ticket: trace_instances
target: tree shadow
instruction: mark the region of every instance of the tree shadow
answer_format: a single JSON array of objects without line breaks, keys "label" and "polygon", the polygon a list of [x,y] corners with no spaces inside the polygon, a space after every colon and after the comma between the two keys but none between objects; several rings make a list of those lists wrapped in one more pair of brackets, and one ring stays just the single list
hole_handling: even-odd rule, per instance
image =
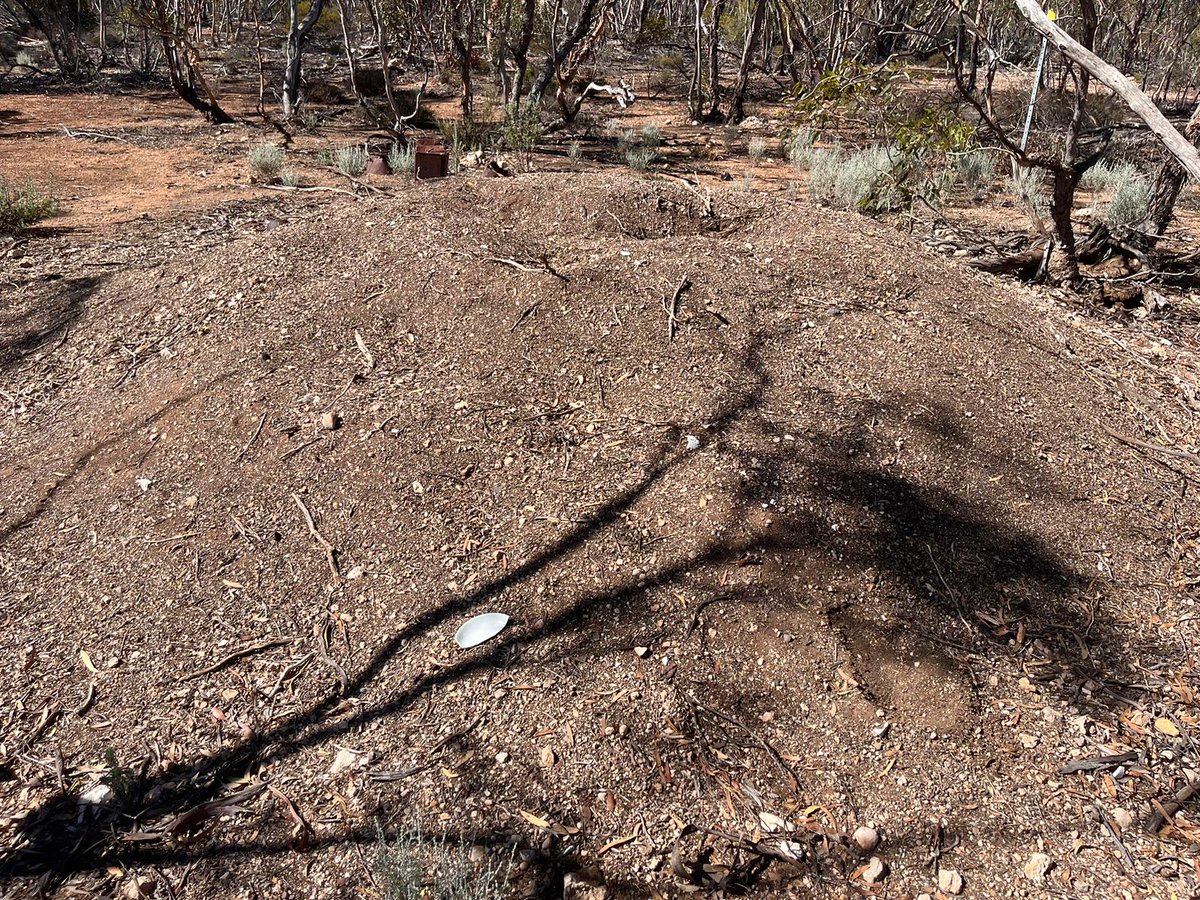
[{"label": "tree shadow", "polygon": [[[645,597],[656,589],[708,583],[710,598],[723,593],[783,606],[814,601],[781,581],[728,590],[716,586],[717,573],[758,555],[818,562],[830,573],[857,578],[870,569],[894,583],[894,597],[873,597],[871,602],[895,605],[894,629],[919,628],[957,641],[970,640],[974,651],[1004,659],[1012,643],[994,624],[998,609],[1002,620],[1026,622],[1027,643],[1040,639],[1054,654],[1056,679],[1071,702],[1111,703],[1101,692],[1083,690],[1105,679],[1094,660],[1083,659],[1061,625],[1078,619],[1074,599],[1091,584],[1041,539],[945,486],[924,486],[872,456],[872,437],[855,428],[830,428],[808,435],[801,451],[779,442],[762,408],[773,383],[763,355],[774,336],[763,335],[752,341],[743,361],[744,381],[708,418],[705,433],[715,453],[728,455],[749,474],[734,489],[729,513],[715,535],[638,576],[619,577],[571,597],[538,623],[512,630],[449,665],[428,670],[384,700],[335,719],[331,714],[344,698],[366,692],[408,643],[476,610],[486,600],[570,561],[573,554],[601,537],[653,489],[697,458],[681,447],[680,429],[667,430],[634,485],[615,493],[587,519],[508,572],[466,595],[425,608],[381,645],[345,685],[251,738],[186,766],[132,776],[121,809],[81,810],[80,799],[64,789],[23,818],[13,846],[0,850],[0,883],[32,878],[49,887],[79,873],[114,865],[156,865],[208,858],[278,854],[291,847],[286,838],[180,846],[163,830],[159,840],[143,840],[145,824],[175,816],[222,795],[226,781],[405,712],[438,689],[506,664],[532,650],[565,660],[596,647],[594,623],[603,619],[615,645],[631,642],[645,616]],[[953,417],[931,405],[924,428],[966,459],[980,458]],[[1096,620],[1088,640],[1105,643],[1107,665],[1120,664],[1123,644],[1116,622]],[[766,527],[750,527],[751,516],[783,495],[815,501],[791,504]],[[845,526],[837,512],[855,511],[854,528]],[[720,443],[734,432],[747,441]]]},{"label": "tree shadow", "polygon": [[101,276],[69,279],[55,283],[50,297],[36,299],[33,304],[14,304],[9,308],[0,308],[0,374],[17,366],[30,355],[47,346],[57,337],[63,343],[70,329],[85,311],[88,299],[100,288],[104,280]]},{"label": "tree shadow", "polygon": [[79,452],[55,474],[55,479],[47,484],[40,497],[28,505],[24,511],[15,513],[7,522],[0,522],[0,547],[4,544],[17,532],[30,526],[45,513],[61,490],[73,482],[84,470],[96,455],[119,445],[131,435],[154,424],[173,411],[220,385],[236,377],[236,373],[226,373],[215,377],[186,393],[174,397],[150,413],[131,422],[102,440],[95,441]]}]

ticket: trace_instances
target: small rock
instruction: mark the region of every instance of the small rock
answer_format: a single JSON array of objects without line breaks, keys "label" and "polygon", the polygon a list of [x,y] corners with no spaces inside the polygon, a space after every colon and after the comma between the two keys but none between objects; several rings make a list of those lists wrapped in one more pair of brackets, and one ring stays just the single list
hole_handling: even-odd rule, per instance
[{"label": "small rock", "polygon": [[871,852],[879,845],[879,836],[877,831],[873,828],[866,826],[860,826],[853,833],[852,838],[854,842],[859,848],[865,852]]},{"label": "small rock", "polygon": [[1026,733],[1019,733],[1019,739],[1022,747],[1026,749],[1032,749],[1038,745],[1038,738],[1032,734]]},{"label": "small rock", "polygon": [[331,774],[338,775],[341,771],[356,769],[361,766],[362,759],[360,755],[351,750],[345,748],[338,750],[331,768]]},{"label": "small rock", "polygon": [[877,857],[872,857],[861,873],[862,879],[869,884],[875,884],[882,880],[886,874],[886,868],[884,862]]},{"label": "small rock", "polygon": [[765,811],[758,814],[758,819],[760,827],[767,832],[775,832],[787,830],[787,824],[782,818],[774,814]]},{"label": "small rock", "polygon": [[609,895],[607,889],[586,873],[578,872],[572,872],[565,875],[563,879],[563,900],[607,900]]},{"label": "small rock", "polygon": [[633,649],[635,653],[638,657],[642,658],[646,657],[649,652],[649,648],[644,646],[638,646]]},{"label": "small rock", "polygon": [[948,869],[940,869],[938,873],[938,886],[941,891],[947,894],[953,895],[957,895],[961,893],[963,889],[963,880],[960,874],[956,870]]},{"label": "small rock", "polygon": [[320,422],[322,428],[329,431],[335,430],[340,427],[341,421],[340,417],[336,412],[329,411],[322,414]]},{"label": "small rock", "polygon": [[364,570],[362,566],[355,566],[346,574],[346,580],[351,581],[357,580],[362,578],[364,574]]},{"label": "small rock", "polygon": [[699,449],[701,445],[699,438],[693,435],[687,435],[685,441],[685,446],[688,451],[695,451]]},{"label": "small rock", "polygon": [[486,848],[480,844],[475,844],[470,847],[469,856],[470,862],[474,864],[481,864],[486,861],[487,855]]},{"label": "small rock", "polygon": [[1024,868],[1024,873],[1029,880],[1038,883],[1044,881],[1047,874],[1054,866],[1054,862],[1047,854],[1039,852],[1035,852],[1030,857]]},{"label": "small rock", "polygon": [[503,764],[507,762],[509,758],[509,754],[505,751],[501,751],[496,754],[495,758],[498,764]]},{"label": "small rock", "polygon": [[128,900],[140,900],[145,897],[149,897],[153,895],[157,887],[157,883],[154,879],[144,876],[138,876],[126,883],[122,891],[122,896]]},{"label": "small rock", "polygon": [[550,768],[556,763],[557,759],[555,752],[551,747],[546,746],[540,749],[539,754],[541,765],[546,768]]},{"label": "small rock", "polygon": [[1134,817],[1128,810],[1119,807],[1113,809],[1111,814],[1114,821],[1122,831],[1129,829],[1134,823]]},{"label": "small rock", "polygon": [[110,787],[104,784],[97,784],[80,796],[81,802],[85,804],[98,805],[105,803],[114,795]]}]

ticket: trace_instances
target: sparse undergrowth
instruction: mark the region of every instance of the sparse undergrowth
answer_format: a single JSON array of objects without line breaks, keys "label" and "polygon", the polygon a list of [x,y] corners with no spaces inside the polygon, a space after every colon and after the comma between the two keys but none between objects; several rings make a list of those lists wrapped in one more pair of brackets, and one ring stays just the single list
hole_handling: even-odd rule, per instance
[{"label": "sparse undergrowth", "polygon": [[354,178],[362,176],[366,171],[368,163],[368,154],[362,146],[346,146],[336,150],[333,155],[333,165],[336,170],[345,176]]},{"label": "sparse undergrowth", "polygon": [[444,837],[425,834],[418,820],[398,830],[389,840],[381,827],[374,868],[376,876],[386,900],[501,900],[508,895],[507,886],[512,867],[512,859],[496,855],[490,857],[484,847],[468,847]]},{"label": "sparse undergrowth", "polygon": [[0,233],[16,233],[57,214],[59,210],[59,202],[52,185],[44,188],[39,186],[31,179],[18,183],[0,176]]},{"label": "sparse undergrowth", "polygon": [[409,144],[405,146],[395,143],[389,152],[388,161],[394,175],[412,176],[415,172],[415,156],[416,152],[415,145]]},{"label": "sparse undergrowth", "polygon": [[257,179],[268,182],[273,182],[278,178],[284,167],[286,159],[284,151],[276,145],[269,143],[264,143],[256,146],[250,150],[249,161],[252,172]]},{"label": "sparse undergrowth", "polygon": [[1121,230],[1134,225],[1144,218],[1148,210],[1152,191],[1150,180],[1129,163],[1110,164],[1105,162],[1099,162],[1088,170],[1081,179],[1080,186],[1094,193],[1108,195],[1106,200],[1094,202],[1094,211],[1112,230]]}]

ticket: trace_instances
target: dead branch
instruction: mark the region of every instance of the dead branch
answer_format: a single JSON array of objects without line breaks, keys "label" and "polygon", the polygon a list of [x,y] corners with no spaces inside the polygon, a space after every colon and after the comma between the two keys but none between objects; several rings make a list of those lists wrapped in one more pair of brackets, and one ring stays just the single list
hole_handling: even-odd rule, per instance
[{"label": "dead branch", "polygon": [[220,660],[205,668],[181,677],[180,682],[189,681],[217,671],[237,660],[266,649],[288,645],[300,639],[296,637],[275,639],[258,642],[238,649],[225,656]]},{"label": "dead branch", "polygon": [[691,283],[687,275],[684,275],[669,301],[664,298],[664,309],[667,314],[667,342],[671,343],[674,339],[677,328],[677,315],[682,294],[691,287]]},{"label": "dead branch", "polygon": [[292,494],[292,498],[301,511],[311,535],[323,549],[333,576],[340,581],[341,577],[337,561],[337,552],[335,547],[320,533],[315,524],[313,517],[301,498],[296,494]]},{"label": "dead branch", "polygon": [[1034,28],[1063,53],[1115,92],[1126,104],[1159,138],[1169,151],[1189,173],[1193,179],[1200,181],[1200,152],[1166,118],[1152,101],[1128,78],[1113,66],[1082,45],[1051,20],[1041,8],[1037,0],[1015,0],[1018,9],[1030,21]]}]

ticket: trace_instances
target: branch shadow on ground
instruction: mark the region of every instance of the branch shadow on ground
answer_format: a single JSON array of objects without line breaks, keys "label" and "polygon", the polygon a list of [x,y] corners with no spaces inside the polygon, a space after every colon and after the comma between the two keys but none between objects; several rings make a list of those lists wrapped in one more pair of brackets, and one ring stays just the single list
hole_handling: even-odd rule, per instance
[{"label": "branch shadow on ground", "polygon": [[[535,627],[517,630],[447,666],[428,671],[386,699],[331,722],[326,717],[346,698],[366,691],[409,642],[471,612],[503,590],[519,586],[588,545],[692,457],[679,448],[681,434],[675,429],[666,435],[636,483],[612,497],[587,520],[515,568],[464,597],[448,600],[423,611],[382,645],[342,691],[335,691],[243,744],[226,748],[183,769],[142,774],[131,781],[125,808],[81,816],[79,798],[64,790],[24,816],[13,845],[0,851],[0,883],[38,878],[45,887],[119,862],[123,866],[162,865],[220,857],[279,854],[291,846],[286,839],[182,845],[129,839],[149,822],[161,821],[221,795],[226,779],[243,776],[248,769],[281,763],[300,752],[407,711],[438,688],[508,664],[525,652],[544,649],[554,637],[560,657],[598,649],[591,626],[608,608],[635,615],[648,592],[709,575],[756,552],[819,556],[842,572],[883,572],[926,607],[923,629],[969,630],[977,652],[1003,657],[1011,651],[976,612],[991,616],[1001,598],[1015,599],[1028,613],[1030,639],[1040,637],[1055,654],[1060,690],[1072,702],[1106,702],[1101,694],[1082,690],[1107,674],[1077,654],[1075,642],[1058,625],[1079,620],[1073,601],[1091,584],[1040,539],[944,486],[932,490],[860,453],[865,437],[852,429],[811,435],[803,454],[771,442],[772,427],[763,413],[764,396],[772,386],[761,338],[752,343],[743,363],[744,383],[709,419],[706,432],[715,440],[735,430],[761,438],[752,450],[727,450],[753,467],[754,475],[737,488],[726,531],[642,576],[619,579],[573,598]],[[756,533],[739,526],[781,490],[806,491],[808,496],[862,510],[862,526],[847,534],[814,506],[798,505],[772,528]],[[1095,621],[1089,639],[1109,646],[1104,658],[1113,667],[1119,665],[1121,642],[1117,622]],[[929,428],[970,456],[963,437],[933,415]],[[938,560],[955,560],[951,574],[940,570]],[[355,832],[346,839],[370,840]],[[628,634],[610,640],[629,642]],[[941,581],[946,589],[929,591]]]},{"label": "branch shadow on ground", "polygon": [[56,336],[65,341],[66,334],[86,309],[87,300],[97,291],[103,282],[102,278],[89,277],[50,282],[52,289],[48,297],[35,298],[32,303],[13,304],[8,310],[0,306],[0,375],[18,366],[28,357],[49,344]]}]

